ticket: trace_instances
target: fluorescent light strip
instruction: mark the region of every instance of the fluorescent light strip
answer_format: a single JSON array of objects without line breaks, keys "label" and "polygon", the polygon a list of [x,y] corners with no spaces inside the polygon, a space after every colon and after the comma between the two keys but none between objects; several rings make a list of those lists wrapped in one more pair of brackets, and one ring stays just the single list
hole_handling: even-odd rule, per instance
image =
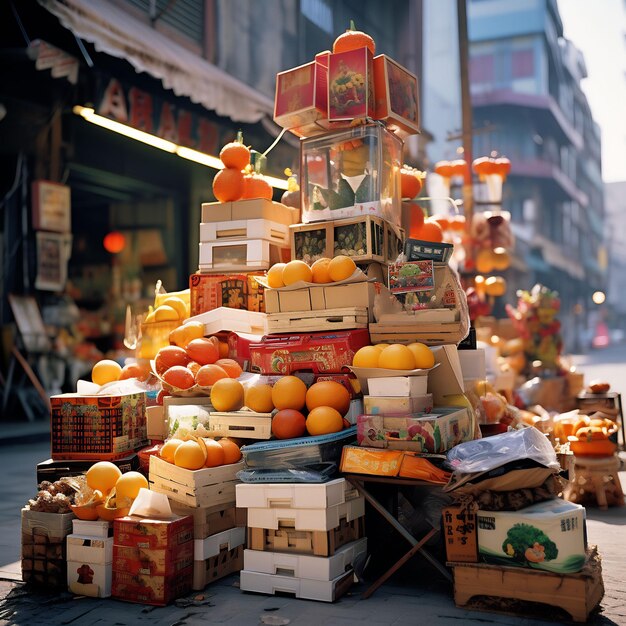
[{"label": "fluorescent light strip", "polygon": [[[77,105],[73,107],[73,112],[89,122],[146,144],[214,169],[223,169],[224,165],[219,158],[174,143],[156,136],[96,114],[93,108]],[[273,188],[287,190],[288,184],[286,180],[268,176],[264,176]]]}]

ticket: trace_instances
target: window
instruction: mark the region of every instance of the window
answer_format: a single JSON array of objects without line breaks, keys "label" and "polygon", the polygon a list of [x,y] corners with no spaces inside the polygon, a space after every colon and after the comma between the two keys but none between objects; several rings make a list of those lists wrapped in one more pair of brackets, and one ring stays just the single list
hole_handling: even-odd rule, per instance
[{"label": "window", "polygon": [[523,78],[532,77],[534,74],[534,55],[533,50],[513,50],[511,57],[511,75],[513,79],[518,78]]},{"label": "window", "polygon": [[494,57],[490,54],[485,54],[474,56],[470,59],[470,81],[475,84],[486,83],[492,83],[494,80]]},{"label": "window", "polygon": [[332,12],[325,0],[301,0],[301,11],[303,15],[322,30],[329,34],[333,34],[333,17]]}]

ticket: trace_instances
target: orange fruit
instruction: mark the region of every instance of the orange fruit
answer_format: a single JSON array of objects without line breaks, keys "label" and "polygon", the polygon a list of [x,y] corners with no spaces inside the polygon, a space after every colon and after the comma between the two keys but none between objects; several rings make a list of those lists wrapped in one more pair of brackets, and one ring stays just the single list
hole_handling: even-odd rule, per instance
[{"label": "orange fruit", "polygon": [[415,358],[412,351],[406,346],[402,344],[390,344],[383,349],[380,353],[378,367],[388,369],[411,370],[416,368]]},{"label": "orange fruit", "polygon": [[220,358],[227,358],[229,355],[229,346],[227,342],[219,341],[218,349]]},{"label": "orange fruit", "polygon": [[443,231],[440,225],[428,218],[421,227],[417,229],[412,234],[415,239],[432,242],[439,243],[443,241]]},{"label": "orange fruit", "polygon": [[275,409],[272,399],[272,389],[270,385],[262,384],[249,387],[245,390],[245,406],[251,410],[260,413],[269,413]]},{"label": "orange fruit", "polygon": [[182,390],[192,388],[195,384],[195,379],[191,370],[184,366],[179,365],[168,368],[162,375],[162,379],[171,386]]},{"label": "orange fruit", "polygon": [[272,401],[275,407],[280,410],[285,409],[291,409],[299,411],[305,406],[307,388],[305,383],[300,379],[294,376],[284,376],[277,381],[272,388]]},{"label": "orange fruit", "polygon": [[123,380],[132,378],[136,378],[140,381],[146,381],[150,374],[148,367],[141,365],[137,363],[130,363],[123,366],[120,373],[118,380]]},{"label": "orange fruit", "polygon": [[341,281],[351,277],[357,268],[355,262],[350,257],[343,255],[339,255],[331,259],[328,268],[328,273],[332,281],[335,282]]},{"label": "orange fruit", "polygon": [[415,361],[415,367],[421,369],[429,369],[433,367],[435,362],[435,358],[431,349],[423,343],[415,342],[406,346],[413,354]]},{"label": "orange fruit", "polygon": [[169,343],[182,348],[185,348],[192,339],[200,338],[204,336],[205,328],[203,323],[199,322],[189,322],[179,326],[170,332],[168,337]]},{"label": "orange fruit", "polygon": [[312,275],[312,282],[315,283],[322,284],[329,283],[333,282],[330,276],[329,271],[329,265],[332,260],[326,257],[322,257],[314,262],[311,267]]},{"label": "orange fruit", "polygon": [[228,358],[222,358],[217,360],[215,364],[221,367],[227,373],[229,377],[233,378],[237,378],[241,375],[243,371],[241,366],[236,360]]},{"label": "orange fruit", "polygon": [[365,346],[359,349],[354,355],[352,364],[354,367],[371,368],[379,367],[378,363],[381,351],[378,346]]},{"label": "orange fruit", "polygon": [[115,361],[108,359],[99,360],[93,367],[92,372],[92,380],[95,384],[102,385],[119,380],[123,368]]},{"label": "orange fruit", "polygon": [[241,459],[242,455],[239,446],[235,442],[230,439],[226,438],[221,438],[216,442],[224,449],[224,464],[230,464],[237,463]]},{"label": "orange fruit", "polygon": [[224,203],[238,200],[242,197],[244,189],[244,175],[240,169],[230,168],[226,168],[217,172],[213,180],[212,187],[214,195],[218,201]]},{"label": "orange fruit", "polygon": [[92,489],[101,491],[103,493],[107,493],[111,491],[122,474],[121,470],[114,464],[108,461],[100,461],[92,465],[86,472],[86,481],[88,486]]},{"label": "orange fruit", "polygon": [[272,434],[278,439],[286,439],[300,437],[306,433],[306,418],[301,412],[291,409],[284,409],[277,412],[272,419]]},{"label": "orange fruit", "polygon": [[219,380],[212,386],[210,396],[211,403],[216,410],[222,412],[236,411],[242,408],[244,401],[244,387],[238,380],[230,378],[224,378]]},{"label": "orange fruit", "polygon": [[343,416],[348,412],[350,405],[350,393],[344,386],[337,382],[333,381],[321,381],[313,384],[307,391],[306,396],[306,406],[309,411],[320,406],[329,406],[337,410]]},{"label": "orange fruit", "polygon": [[283,272],[286,265],[285,263],[275,263],[267,272],[267,282],[270,288],[278,288],[286,286],[283,281]]},{"label": "orange fruit", "polygon": [[174,296],[167,296],[159,306],[167,305],[176,311],[178,319],[183,320],[190,316],[188,314],[187,306],[184,301],[180,297]]},{"label": "orange fruit", "polygon": [[306,428],[309,434],[313,436],[338,432],[343,430],[343,416],[335,409],[328,406],[318,406],[309,412],[306,422]]},{"label": "orange fruit", "polygon": [[115,490],[118,500],[121,498],[126,498],[133,500],[137,497],[141,488],[149,489],[149,484],[144,475],[136,471],[130,471],[123,474],[117,481],[115,486]]},{"label": "orange fruit", "polygon": [[195,380],[196,384],[205,387],[209,387],[215,384],[218,380],[229,377],[228,373],[223,368],[216,364],[208,364],[200,367],[196,375]]},{"label": "orange fruit", "polygon": [[182,440],[176,439],[168,439],[161,448],[159,452],[159,456],[165,461],[174,464],[174,455],[176,450],[181,443],[183,443]]},{"label": "orange fruit", "polygon": [[191,470],[197,470],[204,467],[207,457],[207,451],[205,445],[197,440],[189,440],[181,443],[177,448],[174,454],[174,465]]},{"label": "orange fruit", "polygon": [[158,375],[161,376],[168,369],[174,366],[186,366],[190,360],[197,360],[195,359],[191,359],[185,350],[179,346],[171,345],[160,348],[155,357],[155,369]]},{"label": "orange fruit", "polygon": [[219,359],[219,340],[215,337],[203,337],[201,338],[193,339],[186,346],[185,350],[190,360],[194,360],[202,365],[214,363]]},{"label": "orange fruit", "polygon": [[287,286],[300,281],[308,282],[312,282],[312,270],[304,261],[298,260],[292,260],[287,263],[283,269],[282,278],[284,285]]},{"label": "orange fruit", "polygon": [[194,376],[194,378],[196,377],[199,370],[202,366],[198,363],[194,361],[190,361],[187,365],[186,367],[191,371]]},{"label": "orange fruit", "polygon": [[205,445],[207,455],[205,463],[205,467],[216,467],[225,464],[225,453],[224,449],[216,440],[209,438],[204,438],[203,441]]},{"label": "orange fruit", "polygon": [[447,215],[441,214],[435,214],[430,219],[441,227],[442,231],[447,231],[450,227],[450,219]]},{"label": "orange fruit", "polygon": [[490,273],[494,268],[494,257],[493,252],[489,249],[480,249],[476,255],[475,262],[476,269],[479,273],[483,274]]}]

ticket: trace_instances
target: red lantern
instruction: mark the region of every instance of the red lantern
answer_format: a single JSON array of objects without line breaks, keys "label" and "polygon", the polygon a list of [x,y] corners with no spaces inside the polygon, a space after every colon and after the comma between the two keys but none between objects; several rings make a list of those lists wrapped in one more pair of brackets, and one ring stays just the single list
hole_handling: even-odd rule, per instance
[{"label": "red lantern", "polygon": [[103,244],[105,249],[110,253],[115,254],[120,253],[124,248],[126,243],[125,236],[121,232],[117,231],[112,231],[105,236],[103,240]]}]

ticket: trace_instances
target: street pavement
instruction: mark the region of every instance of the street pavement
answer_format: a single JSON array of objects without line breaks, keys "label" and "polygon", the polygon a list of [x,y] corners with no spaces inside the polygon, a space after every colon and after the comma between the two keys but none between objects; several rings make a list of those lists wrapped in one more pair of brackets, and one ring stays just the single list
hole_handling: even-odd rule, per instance
[{"label": "street pavement", "polygon": [[[500,625],[544,626],[568,622],[567,617],[544,605],[539,611],[514,615],[503,613],[464,610],[455,606],[451,585],[419,556],[411,560],[390,580],[367,599],[361,597],[378,573],[366,567],[362,580],[337,602],[331,604],[277,596],[270,596],[241,592],[238,587],[239,575],[231,575],[206,587],[203,592],[196,592],[167,607],[155,607],[112,600],[75,597],[68,593],[48,594],[34,591],[20,582],[20,510],[36,492],[36,464],[49,458],[49,440],[40,424],[29,438],[22,427],[21,438],[12,440],[6,436],[7,428],[0,424],[5,436],[0,438],[0,479],[2,483],[0,510],[0,625],[27,625],[115,626],[143,624],[176,626],[215,623],[242,626],[261,624],[308,626],[330,625],[353,626],[362,621],[369,625],[450,624],[478,623]],[[606,511],[587,507],[588,543],[597,545],[602,561],[605,592],[600,611],[591,615],[588,623],[599,626],[626,625],[626,507],[613,507]],[[626,357],[621,350],[575,358],[589,381],[598,376],[611,380],[615,391],[626,381]],[[621,483],[626,490],[626,471],[620,471]],[[622,468],[626,469],[626,453],[622,453]]]}]

